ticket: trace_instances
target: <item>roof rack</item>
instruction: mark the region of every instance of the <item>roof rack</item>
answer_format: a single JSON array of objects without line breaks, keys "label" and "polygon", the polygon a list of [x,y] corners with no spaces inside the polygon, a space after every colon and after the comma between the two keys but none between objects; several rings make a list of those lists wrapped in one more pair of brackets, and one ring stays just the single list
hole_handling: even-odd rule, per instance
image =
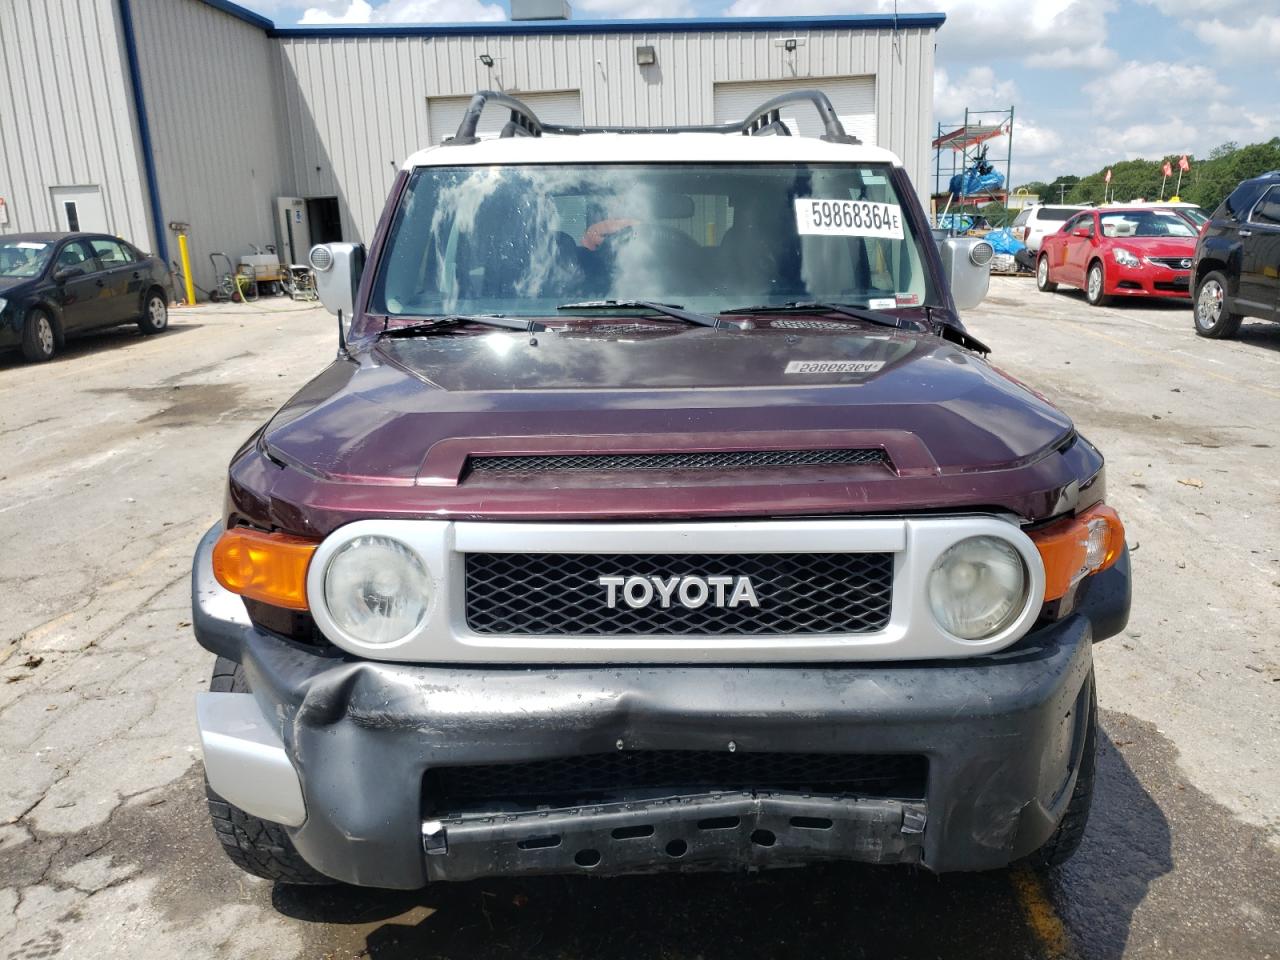
[{"label": "roof rack", "polygon": [[510,118],[500,133],[501,138],[524,136],[540,137],[544,134],[569,135],[573,136],[598,133],[643,134],[661,134],[691,132],[751,135],[793,135],[781,117],[780,109],[784,104],[807,102],[815,108],[824,126],[823,141],[858,145],[862,142],[857,137],[847,134],[828,97],[819,90],[798,90],[775,97],[753,110],[742,122],[721,124],[644,127],[588,126],[548,123],[540,120],[529,106],[515,97],[497,91],[485,90],[475,94],[465,112],[454,137],[445,141],[445,145],[469,145],[480,142],[476,132],[482,114],[488,104],[510,108]]}]

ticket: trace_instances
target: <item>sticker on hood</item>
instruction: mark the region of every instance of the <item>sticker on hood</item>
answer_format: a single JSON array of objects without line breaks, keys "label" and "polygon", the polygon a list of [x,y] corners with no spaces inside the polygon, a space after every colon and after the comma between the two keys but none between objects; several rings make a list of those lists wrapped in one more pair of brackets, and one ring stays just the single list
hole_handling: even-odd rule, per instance
[{"label": "sticker on hood", "polygon": [[858,236],[904,239],[904,231],[900,206],[872,201],[838,199],[796,198],[794,202],[797,228],[799,235]]},{"label": "sticker on hood", "polygon": [[811,360],[807,361],[789,361],[784,369],[784,374],[830,374],[853,373],[875,373],[884,367],[886,361],[880,360]]}]

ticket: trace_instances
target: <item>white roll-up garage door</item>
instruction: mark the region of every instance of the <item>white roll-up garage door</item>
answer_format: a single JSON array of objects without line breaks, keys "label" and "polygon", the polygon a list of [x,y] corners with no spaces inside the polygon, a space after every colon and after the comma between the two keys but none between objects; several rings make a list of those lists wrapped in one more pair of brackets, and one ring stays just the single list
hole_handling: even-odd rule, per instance
[{"label": "white roll-up garage door", "polygon": [[[540,119],[549,123],[582,124],[581,96],[578,90],[547,92],[521,92],[514,95],[527,104]],[[428,97],[428,104],[430,137],[433,143],[439,143],[455,134],[471,97]],[[477,131],[482,138],[496,137],[510,117],[510,111],[497,105],[486,107]]]},{"label": "white roll-up garage door", "polygon": [[[866,145],[876,145],[875,78],[871,76],[813,78],[801,80],[718,83],[714,85],[714,110],[716,123],[741,121],[755,108],[774,97],[797,90],[816,89],[826,93],[847,132],[857,137]],[[821,136],[823,129],[815,109],[805,104],[789,104],[781,110],[782,116],[794,134],[805,136]]]}]

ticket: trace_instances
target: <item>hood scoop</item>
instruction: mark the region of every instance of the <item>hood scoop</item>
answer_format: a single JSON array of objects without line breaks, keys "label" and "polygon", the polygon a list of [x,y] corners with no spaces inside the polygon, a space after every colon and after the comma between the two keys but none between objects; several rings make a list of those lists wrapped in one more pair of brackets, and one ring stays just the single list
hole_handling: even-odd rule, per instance
[{"label": "hood scoop", "polygon": [[830,449],[648,452],[640,453],[589,453],[482,455],[468,457],[465,478],[524,477],[571,473],[659,471],[724,471],[826,466],[892,466],[884,450],[876,448],[837,448]]}]

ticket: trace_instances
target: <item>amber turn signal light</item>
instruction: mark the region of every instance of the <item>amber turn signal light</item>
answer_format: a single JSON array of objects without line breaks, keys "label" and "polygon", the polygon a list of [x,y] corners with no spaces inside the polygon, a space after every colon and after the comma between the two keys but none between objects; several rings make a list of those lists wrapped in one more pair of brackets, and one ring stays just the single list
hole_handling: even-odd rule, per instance
[{"label": "amber turn signal light", "polygon": [[1053,600],[1064,596],[1072,586],[1085,577],[1102,571],[1114,564],[1124,546],[1125,536],[1123,524],[1115,510],[1105,505],[1098,505],[1075,517],[1066,519],[1029,533],[1041,556],[1045,570],[1045,601]]},{"label": "amber turn signal light", "polygon": [[214,547],[212,562],[215,578],[226,589],[242,596],[276,606],[296,610],[307,610],[306,576],[310,560],[317,546],[316,542],[285,534],[267,533],[246,528],[234,528],[223,533]]}]

